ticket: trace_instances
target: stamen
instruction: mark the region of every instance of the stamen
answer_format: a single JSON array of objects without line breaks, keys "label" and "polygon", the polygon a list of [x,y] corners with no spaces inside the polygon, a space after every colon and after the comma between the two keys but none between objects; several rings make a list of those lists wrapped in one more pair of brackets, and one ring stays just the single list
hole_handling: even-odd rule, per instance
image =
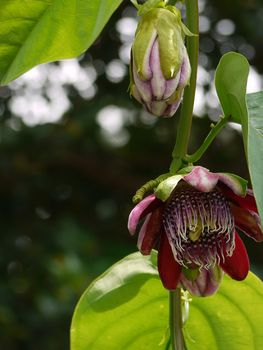
[{"label": "stamen", "polygon": [[229,204],[222,194],[216,190],[206,193],[201,192],[189,187],[184,187],[175,191],[166,205],[163,216],[163,225],[173,250],[174,256],[178,263],[184,266],[191,264],[197,265],[200,269],[204,268],[208,269],[216,265],[225,260],[225,255],[231,256],[235,248],[234,231],[234,220],[230,210]]}]

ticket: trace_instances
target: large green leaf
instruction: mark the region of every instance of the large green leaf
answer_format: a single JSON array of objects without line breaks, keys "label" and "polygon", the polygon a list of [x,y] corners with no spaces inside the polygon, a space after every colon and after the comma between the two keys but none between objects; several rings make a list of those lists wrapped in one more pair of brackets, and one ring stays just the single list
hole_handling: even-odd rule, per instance
[{"label": "large green leaf", "polygon": [[248,158],[248,164],[250,172],[253,188],[262,222],[263,224],[263,91],[247,95],[247,102],[249,115],[248,122],[248,140],[247,138],[246,143]]},{"label": "large green leaf", "polygon": [[122,0],[15,0],[1,0],[0,11],[0,84],[6,84],[28,70],[37,65],[43,63],[78,56],[90,46],[99,34],[110,17]]},{"label": "large green leaf", "polygon": [[[168,342],[168,294],[160,282],[156,268],[156,252],[150,257],[144,257],[139,253],[134,253],[117,263],[96,280],[85,292],[77,305],[73,318],[71,330],[71,350],[115,350],[119,349],[132,350],[165,350]],[[261,281],[251,273],[244,282],[236,282],[226,276],[218,293],[214,297],[200,298],[193,298],[190,307],[190,316],[184,328],[185,337],[188,350],[223,350],[227,349],[236,350],[261,350],[263,342],[262,324],[263,320],[263,286]]]},{"label": "large green leaf", "polygon": [[[216,70],[215,79],[215,84],[218,96],[225,116],[231,116],[231,120],[238,123],[242,123],[242,120],[247,118],[247,113],[245,97],[246,93],[246,89],[247,81],[249,70],[249,65],[247,59],[242,55],[234,52],[230,52],[224,55],[223,55],[220,61]],[[246,133],[246,129],[242,131]]]}]

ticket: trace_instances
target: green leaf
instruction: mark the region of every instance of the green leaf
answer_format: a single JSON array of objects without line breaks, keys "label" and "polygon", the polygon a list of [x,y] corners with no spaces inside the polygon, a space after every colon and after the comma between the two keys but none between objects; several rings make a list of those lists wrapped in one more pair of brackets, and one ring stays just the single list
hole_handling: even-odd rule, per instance
[{"label": "green leaf", "polygon": [[122,0],[23,0],[1,0],[0,11],[0,84],[6,84],[38,64],[63,59],[75,57],[81,54],[92,44]]},{"label": "green leaf", "polygon": [[[132,350],[164,350],[169,340],[167,336],[168,322],[168,294],[160,282],[156,268],[156,254],[154,251],[151,257],[144,257],[139,253],[131,254],[113,266],[100,277],[85,291],[76,308],[73,318],[71,330],[71,350],[98,350],[102,349],[113,350],[119,349]],[[190,307],[190,313],[189,318],[184,328],[184,332],[188,350],[223,350],[227,349],[236,350],[261,350],[263,342],[262,324],[263,320],[263,283],[251,272],[244,282],[236,282],[226,276],[217,294],[211,297],[203,298],[193,297]]]},{"label": "green leaf", "polygon": [[263,222],[263,180],[262,182],[263,174],[263,91],[247,95],[247,101],[249,116],[247,123],[248,125],[248,137],[245,143],[245,147],[247,148],[248,160],[248,165],[253,186],[254,194],[256,198],[258,208],[262,224]]},{"label": "green leaf", "polygon": [[155,265],[156,255],[149,257],[144,257],[138,252],[127,257],[116,264],[95,281],[85,292],[77,305],[73,318],[71,330],[71,350],[103,349],[112,350],[123,349],[146,350],[159,349],[158,345],[162,340],[167,328],[167,300],[168,294],[163,288],[159,280],[157,271]]},{"label": "green leaf", "polygon": [[258,350],[262,349],[263,339],[262,327],[263,317],[263,283],[254,275],[251,272],[245,281],[239,282],[233,280],[226,275],[222,284],[217,294],[211,297],[203,298],[194,298],[190,308],[190,316],[185,328],[185,336],[188,350],[202,350],[213,349],[223,350],[227,349],[236,350]]},{"label": "green leaf", "polygon": [[[230,52],[224,55],[223,55],[220,61],[216,70],[215,79],[215,84],[217,93],[225,116],[231,116],[231,120],[238,123],[242,123],[242,120],[247,118],[247,111],[245,98],[247,81],[248,76],[249,72],[249,65],[247,59],[242,55],[234,52]],[[243,129],[244,134],[246,134],[247,130]]]},{"label": "green leaf", "polygon": [[252,184],[262,223],[263,221],[263,184],[262,180],[263,174],[263,92],[247,95],[247,102],[246,99],[246,87],[249,70],[249,65],[245,57],[236,53],[231,52],[224,55],[220,61],[216,71],[215,83],[218,95],[225,115],[231,115],[233,121],[237,122],[242,124],[243,138],[248,166]]}]

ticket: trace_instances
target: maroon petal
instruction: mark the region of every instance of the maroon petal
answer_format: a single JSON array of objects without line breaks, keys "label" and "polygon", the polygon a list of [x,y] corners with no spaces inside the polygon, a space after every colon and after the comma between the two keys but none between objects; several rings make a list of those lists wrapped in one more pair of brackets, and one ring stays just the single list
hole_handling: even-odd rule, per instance
[{"label": "maroon petal", "polygon": [[160,244],[158,251],[158,268],[161,280],[165,288],[169,290],[175,290],[178,284],[182,268],[174,258],[173,253],[166,235],[165,233],[162,233]]},{"label": "maroon petal", "polygon": [[245,279],[249,271],[250,267],[249,259],[247,253],[245,246],[243,242],[237,233],[236,231],[235,234],[235,248],[233,253],[232,256],[227,256],[225,253],[225,261],[220,263],[221,268],[231,277],[236,280],[240,281]]},{"label": "maroon petal", "polygon": [[153,194],[144,198],[141,202],[137,204],[131,212],[129,216],[128,223],[128,228],[129,232],[133,235],[135,234],[137,226],[140,220],[143,218],[155,209],[161,206],[162,205],[162,201],[156,198],[154,194]]},{"label": "maroon petal", "polygon": [[255,241],[259,242],[263,241],[263,233],[261,227],[261,222],[258,214],[252,211],[247,210],[249,209],[244,209],[233,204],[232,203],[231,207],[235,220],[235,226],[237,227],[248,236],[255,240]]},{"label": "maroon petal", "polygon": [[229,188],[225,185],[221,183],[219,183],[218,186],[227,199],[228,199],[244,209],[248,209],[255,212],[258,212],[256,202],[252,190],[248,189],[245,197],[242,197],[237,195]]},{"label": "maroon petal", "polygon": [[157,242],[160,234],[160,231],[162,223],[162,216],[163,208],[158,208],[151,213],[153,214],[149,214],[144,222],[144,223],[141,228],[138,239],[138,248],[143,255],[149,255],[151,251]]}]

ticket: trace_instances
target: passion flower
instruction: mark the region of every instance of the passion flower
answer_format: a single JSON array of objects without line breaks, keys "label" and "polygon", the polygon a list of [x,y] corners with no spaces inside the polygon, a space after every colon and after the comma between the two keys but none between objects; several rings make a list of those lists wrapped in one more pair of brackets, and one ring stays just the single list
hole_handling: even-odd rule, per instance
[{"label": "passion flower", "polygon": [[213,294],[218,288],[224,272],[236,280],[244,280],[249,272],[249,259],[244,245],[237,231],[242,231],[247,235],[257,241],[263,241],[263,234],[255,200],[252,191],[246,189],[246,181],[233,174],[213,173],[203,167],[197,166],[189,172],[172,176],[160,183],[155,193],[142,200],[132,211],[129,216],[128,227],[130,233],[134,234],[139,226],[139,221],[144,220],[139,232],[138,247],[142,254],[148,255],[155,246],[158,250],[158,270],[164,287],[170,290],[174,290],[180,284],[194,295],[204,296]]}]

